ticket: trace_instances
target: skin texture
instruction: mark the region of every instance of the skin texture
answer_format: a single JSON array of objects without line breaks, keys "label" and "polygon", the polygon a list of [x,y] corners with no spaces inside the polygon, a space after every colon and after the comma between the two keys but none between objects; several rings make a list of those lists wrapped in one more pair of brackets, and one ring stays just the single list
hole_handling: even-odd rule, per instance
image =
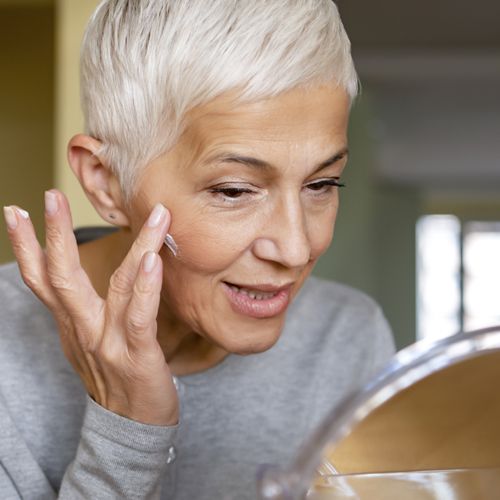
[{"label": "skin texture", "polygon": [[[285,319],[286,307],[266,317],[254,317],[231,306],[225,282],[252,288],[286,285],[286,298],[292,300],[331,241],[339,202],[337,183],[346,164],[349,100],[344,90],[328,85],[295,90],[267,100],[243,104],[237,102],[230,93],[192,111],[187,118],[187,127],[175,147],[145,167],[132,200],[126,205],[118,182],[98,153],[101,145],[97,139],[78,134],[69,143],[69,163],[99,215],[122,228],[114,235],[77,247],[74,239],[69,206],[63,194],[54,190],[46,194],[46,251],[40,248],[28,215],[13,206],[5,209],[9,236],[25,282],[52,312],[58,324],[62,347],[90,394],[102,406],[121,415],[146,423],[170,426],[178,421],[178,401],[171,374],[190,374],[212,367],[230,353],[248,354],[267,350],[278,340]],[[162,243],[168,231],[174,237],[180,251],[176,259]]]}]

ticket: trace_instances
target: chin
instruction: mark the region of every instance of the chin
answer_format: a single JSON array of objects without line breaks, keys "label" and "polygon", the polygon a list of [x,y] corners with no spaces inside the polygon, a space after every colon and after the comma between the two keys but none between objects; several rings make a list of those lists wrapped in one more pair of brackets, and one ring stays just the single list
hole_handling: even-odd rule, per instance
[{"label": "chin", "polygon": [[234,354],[245,355],[255,354],[264,352],[273,347],[279,339],[284,325],[284,317],[279,319],[275,318],[271,321],[267,320],[254,320],[236,325],[225,325],[220,328],[215,336],[210,336],[214,342],[226,351]]}]

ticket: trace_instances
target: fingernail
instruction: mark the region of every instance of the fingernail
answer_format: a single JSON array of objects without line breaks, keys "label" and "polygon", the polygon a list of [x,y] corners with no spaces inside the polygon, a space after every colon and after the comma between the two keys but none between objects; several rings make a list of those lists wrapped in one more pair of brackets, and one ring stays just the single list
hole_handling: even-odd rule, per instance
[{"label": "fingernail", "polygon": [[51,216],[57,213],[58,209],[58,205],[57,196],[53,193],[49,191],[45,191],[45,210],[47,214]]},{"label": "fingernail", "polygon": [[154,208],[149,217],[148,222],[148,226],[152,228],[157,227],[160,223],[166,212],[166,208],[161,204],[157,204]]},{"label": "fingernail", "polygon": [[5,221],[9,229],[14,229],[16,228],[18,224],[16,216],[13,208],[5,206],[3,208]]},{"label": "fingernail", "polygon": [[27,211],[20,208],[16,207],[16,211],[22,216],[20,217],[24,218],[25,220],[29,220],[29,213]]},{"label": "fingernail", "polygon": [[155,267],[156,261],[156,253],[152,252],[148,252],[145,257],[143,266],[144,270],[146,273],[150,273],[153,269]]}]

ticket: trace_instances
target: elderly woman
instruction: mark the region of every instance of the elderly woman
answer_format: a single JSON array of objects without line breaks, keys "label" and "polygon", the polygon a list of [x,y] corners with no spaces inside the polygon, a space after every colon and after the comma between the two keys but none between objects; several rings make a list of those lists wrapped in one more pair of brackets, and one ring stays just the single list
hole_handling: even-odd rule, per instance
[{"label": "elderly woman", "polygon": [[[286,463],[308,433],[340,398],[369,376],[393,351],[392,339],[380,309],[368,298],[350,288],[308,277],[315,263],[331,242],[339,200],[340,179],[347,162],[347,130],[349,107],[358,87],[348,39],[331,0],[105,0],[98,8],[87,27],[81,58],[83,106],[87,131],[69,142],[69,164],[99,216],[120,229],[104,238],[76,246],[67,199],[55,189],[45,193],[46,249],[39,247],[28,213],[13,205],[4,209],[8,230],[19,266],[7,265],[0,270],[1,309],[0,366],[0,497],[87,499],[121,498],[234,499],[255,498],[254,477],[259,463]],[[23,279],[41,303],[23,286]]]}]

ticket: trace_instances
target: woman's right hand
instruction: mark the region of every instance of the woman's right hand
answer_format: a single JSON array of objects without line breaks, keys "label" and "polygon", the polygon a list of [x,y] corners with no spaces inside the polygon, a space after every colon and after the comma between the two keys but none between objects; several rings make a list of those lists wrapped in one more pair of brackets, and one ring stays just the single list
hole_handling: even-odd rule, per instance
[{"label": "woman's right hand", "polygon": [[157,317],[163,278],[162,261],[158,254],[168,230],[171,217],[163,205],[157,205],[142,228],[121,265],[116,269],[110,281],[107,298],[103,299],[98,295],[80,264],[79,254],[73,230],[69,205],[64,195],[56,190],[46,192],[46,249],[44,253],[37,240],[34,229],[27,213],[15,207],[8,207],[5,212],[10,240],[24,281],[53,314],[57,323],[63,351],[82,380],[90,396],[103,407],[122,416],[147,424],[174,425],[178,422],[179,408],[177,392],[162,350],[157,340]]}]

